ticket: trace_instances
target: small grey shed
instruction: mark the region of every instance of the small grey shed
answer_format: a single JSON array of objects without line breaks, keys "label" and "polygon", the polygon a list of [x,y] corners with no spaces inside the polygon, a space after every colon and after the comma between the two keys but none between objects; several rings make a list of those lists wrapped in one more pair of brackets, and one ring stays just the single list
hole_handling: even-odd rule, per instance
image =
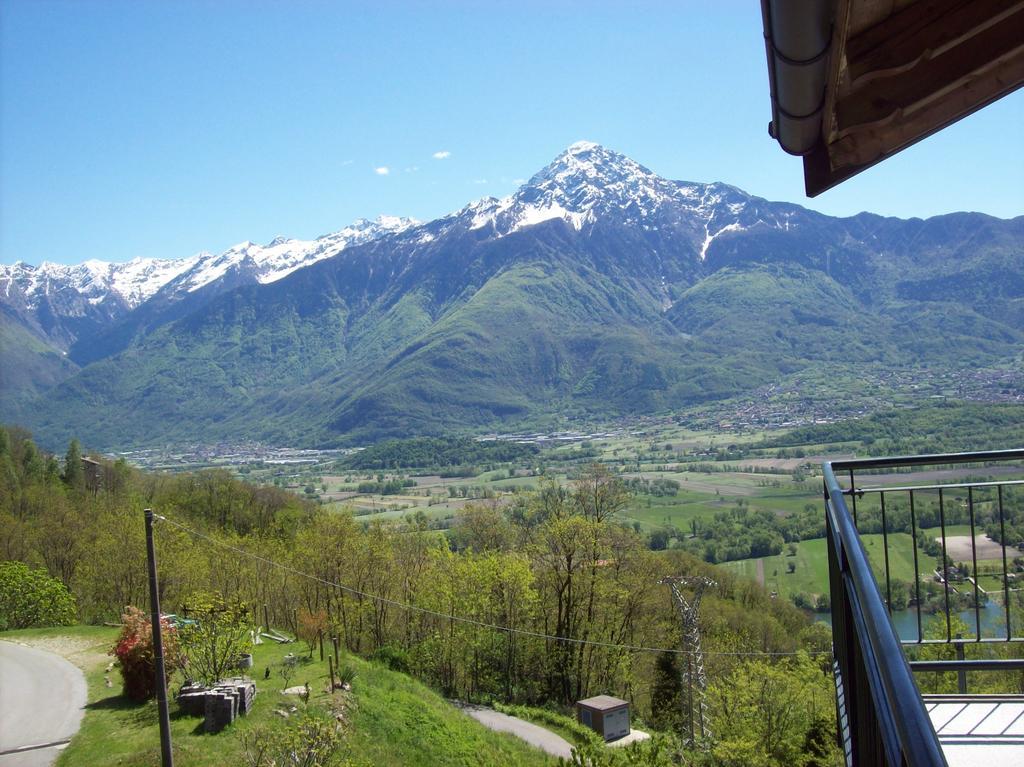
[{"label": "small grey shed", "polygon": [[629,705],[627,701],[606,695],[600,695],[587,699],[578,701],[576,705],[578,721],[602,735],[605,741],[611,741],[630,734]]}]

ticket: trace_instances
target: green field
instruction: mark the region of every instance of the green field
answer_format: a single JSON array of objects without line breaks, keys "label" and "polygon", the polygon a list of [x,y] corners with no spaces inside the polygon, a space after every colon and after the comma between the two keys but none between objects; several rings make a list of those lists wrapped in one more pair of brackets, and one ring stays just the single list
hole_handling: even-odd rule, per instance
[{"label": "green field", "polygon": [[[829,580],[826,539],[817,539],[799,542],[795,557],[785,554],[723,563],[719,566],[741,575],[758,580],[763,569],[764,587],[787,599],[800,592],[815,595],[827,593]],[[911,535],[904,533],[892,533],[888,535],[889,553],[889,570],[891,579],[913,582],[914,578],[913,545]],[[884,585],[885,563],[883,539],[882,534],[866,534],[861,537],[878,582]],[[920,554],[919,565],[922,575],[931,571],[935,561]],[[796,564],[793,573],[788,572],[789,563]]]}]

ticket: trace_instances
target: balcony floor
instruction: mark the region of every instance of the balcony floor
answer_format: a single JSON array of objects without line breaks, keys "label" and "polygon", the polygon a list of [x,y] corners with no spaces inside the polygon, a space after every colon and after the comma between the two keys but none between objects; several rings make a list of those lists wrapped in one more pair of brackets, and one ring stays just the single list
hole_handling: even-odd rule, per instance
[{"label": "balcony floor", "polygon": [[1024,764],[1024,696],[990,695],[924,695],[924,702],[950,767],[1019,767]]}]

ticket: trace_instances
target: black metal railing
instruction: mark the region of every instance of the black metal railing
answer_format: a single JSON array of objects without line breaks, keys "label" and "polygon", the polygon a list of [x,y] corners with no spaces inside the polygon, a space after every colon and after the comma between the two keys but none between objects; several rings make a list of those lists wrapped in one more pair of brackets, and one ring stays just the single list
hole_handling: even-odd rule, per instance
[{"label": "black metal railing", "polygon": [[[828,462],[823,467],[839,724],[849,765],[946,765],[941,748],[912,672],[957,672],[960,691],[966,692],[966,672],[1024,668],[1024,661],[1012,659],[965,659],[964,645],[1023,640],[1011,610],[1011,583],[1017,576],[1008,563],[1020,552],[1007,545],[1008,496],[1024,483],[1021,479],[992,480],[990,475],[1018,471],[1011,463],[1024,461],[1024,450]],[[906,660],[904,646],[926,646],[944,643],[955,647],[957,660]],[[979,585],[984,577],[987,586],[999,585],[1004,626],[981,617],[991,592]],[[913,612],[915,636],[900,638],[893,623],[894,613],[906,614]],[[954,479],[950,482],[900,482],[903,473],[929,471],[925,479]],[[973,635],[961,615],[973,613]],[[935,569],[922,570],[924,561],[935,560]],[[880,552],[873,564],[867,548]],[[896,571],[910,580],[893,578]]]}]

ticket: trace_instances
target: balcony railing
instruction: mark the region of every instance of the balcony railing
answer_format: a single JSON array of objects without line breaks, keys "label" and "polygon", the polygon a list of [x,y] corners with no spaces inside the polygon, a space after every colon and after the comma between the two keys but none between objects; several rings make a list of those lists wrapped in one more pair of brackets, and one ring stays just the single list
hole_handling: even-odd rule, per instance
[{"label": "balcony railing", "polygon": [[[947,765],[947,756],[931,715],[939,704],[924,700],[913,673],[956,673],[959,695],[967,694],[967,672],[1024,669],[1024,660],[1012,658],[966,658],[965,647],[1022,641],[1021,616],[1016,616],[1014,583],[1021,553],[1007,544],[1007,531],[1024,494],[1024,467],[1024,450],[829,462],[823,466],[839,728],[849,765]],[[935,654],[940,645],[950,646],[953,659],[907,659],[905,648],[913,655]],[[907,636],[900,638],[892,618],[899,613]],[[985,604],[1003,601],[997,611]]]}]

